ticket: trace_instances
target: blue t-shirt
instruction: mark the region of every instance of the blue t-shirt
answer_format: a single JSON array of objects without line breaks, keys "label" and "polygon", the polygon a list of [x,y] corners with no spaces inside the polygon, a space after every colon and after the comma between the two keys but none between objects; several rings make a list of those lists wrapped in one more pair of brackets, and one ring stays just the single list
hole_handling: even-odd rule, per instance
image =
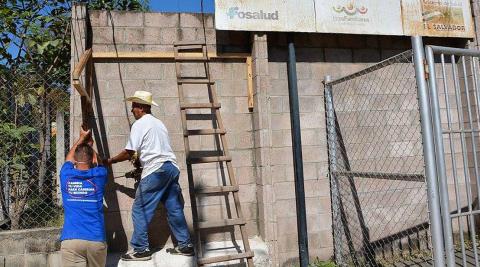
[{"label": "blue t-shirt", "polygon": [[107,169],[102,166],[97,167],[86,170],[76,170],[72,162],[66,161],[62,167],[60,174],[61,189],[64,209],[64,223],[61,235],[60,240],[77,239],[102,242],[106,241],[104,222],[103,205],[104,188],[107,181]]}]

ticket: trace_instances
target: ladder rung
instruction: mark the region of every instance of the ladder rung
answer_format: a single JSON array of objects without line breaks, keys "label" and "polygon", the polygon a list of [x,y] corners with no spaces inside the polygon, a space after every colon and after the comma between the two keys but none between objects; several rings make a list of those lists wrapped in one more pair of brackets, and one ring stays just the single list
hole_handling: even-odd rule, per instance
[{"label": "ladder rung", "polygon": [[199,188],[194,191],[198,194],[220,194],[224,193],[237,192],[239,191],[239,186],[237,185],[233,185],[235,186],[214,186]]},{"label": "ladder rung", "polygon": [[194,130],[187,130],[184,134],[184,136],[201,135],[209,135],[222,134],[226,134],[226,130],[224,129],[198,129]]},{"label": "ladder rung", "polygon": [[214,84],[215,82],[208,79],[203,78],[201,79],[177,79],[177,83],[180,84]]},{"label": "ladder rung", "polygon": [[251,258],[255,255],[254,254],[252,251],[248,251],[250,252],[246,252],[237,254],[226,255],[213,257],[203,258],[198,259],[197,262],[200,265],[210,264],[212,263],[223,262],[240,259],[247,258]]},{"label": "ladder rung", "polygon": [[211,156],[207,157],[189,157],[187,160],[187,162],[191,164],[208,163],[219,162],[230,161],[233,159],[229,156]]},{"label": "ladder rung", "polygon": [[205,41],[198,40],[196,41],[178,41],[174,42],[174,46],[183,46],[200,45],[204,46],[206,45]]},{"label": "ladder rung", "polygon": [[205,229],[216,228],[225,227],[229,226],[242,225],[246,224],[245,220],[241,218],[237,218],[233,219],[226,219],[218,221],[210,221],[198,222],[198,226],[197,224],[198,229]]},{"label": "ladder rung", "polygon": [[221,108],[221,104],[219,103],[181,103],[180,106],[181,109],[196,109],[213,108]]},{"label": "ladder rung", "polygon": [[178,61],[206,61],[210,60],[206,57],[187,57],[181,56],[183,57],[176,57],[175,60]]}]

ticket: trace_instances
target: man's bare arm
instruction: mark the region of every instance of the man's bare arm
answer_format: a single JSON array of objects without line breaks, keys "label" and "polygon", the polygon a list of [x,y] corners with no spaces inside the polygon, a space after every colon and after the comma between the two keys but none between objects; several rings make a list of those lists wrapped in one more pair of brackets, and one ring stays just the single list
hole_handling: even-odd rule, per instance
[{"label": "man's bare arm", "polygon": [[72,147],[69,151],[67,155],[65,160],[67,161],[74,162],[74,154],[77,147],[79,145],[88,141],[90,137],[90,130],[86,131],[81,128],[80,130],[80,134],[79,138]]},{"label": "man's bare arm", "polygon": [[128,160],[130,160],[133,156],[135,152],[136,151],[128,150],[124,149],[117,155],[113,157],[106,160],[106,164],[109,165]]}]

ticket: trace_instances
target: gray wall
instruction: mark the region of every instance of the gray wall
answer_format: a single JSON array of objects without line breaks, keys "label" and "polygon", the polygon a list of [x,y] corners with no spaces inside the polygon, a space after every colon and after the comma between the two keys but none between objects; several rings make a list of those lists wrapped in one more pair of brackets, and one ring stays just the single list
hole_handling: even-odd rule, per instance
[{"label": "gray wall", "polygon": [[[248,221],[247,227],[249,236],[259,235],[268,243],[273,263],[277,265],[287,265],[297,261],[298,255],[288,95],[286,63],[286,35],[279,33],[250,33],[214,31],[212,16],[206,16],[206,31],[208,47],[218,51],[251,52],[253,60],[254,90],[254,110],[249,112],[247,105],[246,66],[244,62],[227,60],[211,63],[211,69],[222,105],[221,111],[228,132],[227,136],[240,189],[243,209]],[[327,259],[333,255],[329,183],[327,175],[328,169],[322,80],[327,73],[335,78],[359,70],[372,63],[409,49],[409,38],[323,34],[296,34],[298,84],[299,88],[305,182],[310,256]],[[125,146],[131,124],[134,120],[129,111],[129,106],[122,101],[125,96],[130,95],[136,90],[150,90],[161,107],[153,108],[153,114],[162,120],[168,128],[173,146],[182,170],[181,183],[185,197],[187,221],[191,223],[184,150],[174,64],[170,61],[134,60],[96,61],[94,71],[95,113],[98,130],[95,135],[97,146],[101,152],[113,156]],[[92,34],[91,42],[94,52],[105,51],[173,51],[173,42],[179,40],[197,40],[203,38],[201,15],[186,14],[148,13],[91,11],[88,16]],[[127,163],[114,165],[113,176],[120,178],[109,184],[106,197],[106,215],[109,243],[111,250],[125,250],[132,231],[131,214],[134,180],[121,176],[133,168]],[[162,245],[170,239],[162,209],[154,219],[152,241],[153,245]],[[220,198],[201,201],[201,216],[211,218],[225,215],[224,201]],[[217,182],[221,177],[218,167],[211,165],[194,171],[195,177],[205,183]],[[77,60],[88,39],[82,40],[84,33],[80,24],[73,35],[73,65]],[[77,135],[81,119],[79,95],[75,93],[72,97],[72,132]],[[190,143],[197,148],[213,147],[213,141],[203,137]],[[435,39],[430,41],[452,46],[464,45],[456,40]],[[188,98],[198,100],[203,96],[197,91],[189,91]],[[224,239],[230,236],[212,235],[211,240]],[[191,67],[184,70],[197,73],[199,68]]]}]

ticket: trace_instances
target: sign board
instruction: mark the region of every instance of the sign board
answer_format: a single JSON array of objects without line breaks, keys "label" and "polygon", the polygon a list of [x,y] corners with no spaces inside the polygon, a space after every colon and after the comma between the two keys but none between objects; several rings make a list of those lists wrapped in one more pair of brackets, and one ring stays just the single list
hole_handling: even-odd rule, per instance
[{"label": "sign board", "polygon": [[474,37],[474,30],[469,0],[402,0],[403,20],[404,35],[418,35],[429,36],[452,37]]},{"label": "sign board", "polygon": [[315,13],[314,2],[311,0],[271,0],[267,1],[261,0],[251,1],[231,0],[224,0],[220,1],[215,1],[215,19],[216,29],[223,30],[267,31],[309,32],[315,32]]},{"label": "sign board", "polygon": [[401,15],[401,6],[399,0],[359,0],[355,1],[347,0],[315,0],[316,22],[316,28],[317,32],[333,33],[369,34],[392,35],[403,35]]},{"label": "sign board", "polygon": [[307,32],[389,35],[415,35],[449,37],[464,37],[469,38],[474,37],[474,31],[469,0],[332,0],[271,0],[267,1],[257,0],[224,0],[215,2],[215,21],[216,29],[223,30],[256,31]]}]

